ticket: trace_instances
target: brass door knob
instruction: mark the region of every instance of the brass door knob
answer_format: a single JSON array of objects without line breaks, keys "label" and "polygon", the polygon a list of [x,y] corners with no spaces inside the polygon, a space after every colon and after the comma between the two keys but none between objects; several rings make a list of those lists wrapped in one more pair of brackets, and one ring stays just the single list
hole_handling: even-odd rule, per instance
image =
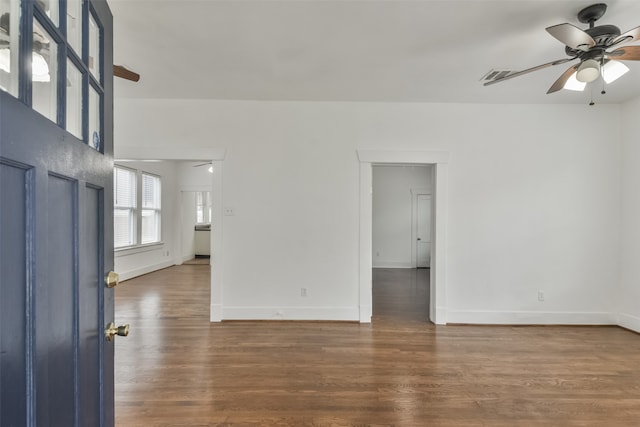
[{"label": "brass door knob", "polygon": [[105,277],[105,281],[106,285],[108,288],[112,288],[118,285],[119,283],[119,275],[113,271],[109,271]]},{"label": "brass door knob", "polygon": [[112,322],[107,325],[107,327],[105,330],[105,337],[107,341],[112,341],[116,335],[121,336],[128,336],[129,332],[129,323],[121,326],[117,326]]}]

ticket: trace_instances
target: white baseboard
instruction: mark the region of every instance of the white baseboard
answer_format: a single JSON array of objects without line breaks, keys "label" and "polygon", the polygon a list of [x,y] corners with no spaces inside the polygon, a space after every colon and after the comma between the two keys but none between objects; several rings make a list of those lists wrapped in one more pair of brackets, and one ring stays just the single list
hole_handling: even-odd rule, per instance
[{"label": "white baseboard", "polygon": [[618,325],[627,329],[640,333],[640,317],[635,316],[624,313],[620,313],[618,316]]},{"label": "white baseboard", "polygon": [[222,320],[295,320],[318,321],[360,321],[360,316],[358,307],[222,307]]},{"label": "white baseboard", "polygon": [[362,305],[364,306],[360,306],[359,315],[359,319],[360,323],[371,323],[372,313],[372,306],[366,306]]},{"label": "white baseboard", "polygon": [[617,316],[611,313],[601,312],[554,312],[520,311],[509,312],[493,311],[455,310],[447,310],[446,317],[447,323],[480,324],[530,325],[618,325]]},{"label": "white baseboard", "polygon": [[447,322],[447,312],[446,308],[440,307],[435,307],[435,318],[431,318],[431,316],[430,315],[430,320],[435,324],[441,325],[445,325]]},{"label": "white baseboard", "polygon": [[210,322],[221,322],[222,320],[222,306],[219,304],[211,304],[210,309]]},{"label": "white baseboard", "polygon": [[174,261],[165,261],[165,262],[148,266],[133,270],[125,272],[119,272],[120,280],[126,280],[140,276],[146,274],[175,265]]},{"label": "white baseboard", "polygon": [[195,253],[190,255],[184,256],[182,256],[181,263],[183,263],[187,261],[191,260],[195,258]]},{"label": "white baseboard", "polygon": [[374,263],[373,268],[413,268],[410,262],[388,261],[386,261],[374,260]]}]

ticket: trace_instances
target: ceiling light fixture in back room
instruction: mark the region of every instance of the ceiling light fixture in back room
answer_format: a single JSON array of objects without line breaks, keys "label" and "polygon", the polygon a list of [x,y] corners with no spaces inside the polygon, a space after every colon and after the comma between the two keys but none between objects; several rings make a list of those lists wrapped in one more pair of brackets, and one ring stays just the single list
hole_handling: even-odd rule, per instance
[{"label": "ceiling light fixture in back room", "polygon": [[[583,91],[588,83],[592,83],[601,78],[603,85],[602,94],[605,94],[604,84],[610,84],[628,72],[629,68],[620,61],[626,60],[635,61],[640,60],[640,46],[631,46],[619,47],[624,44],[636,41],[640,38],[640,26],[621,34],[620,28],[613,25],[594,25],[604,15],[607,9],[607,5],[603,3],[597,3],[582,9],[577,15],[578,21],[589,25],[588,29],[583,30],[569,23],[564,23],[546,28],[547,32],[565,45],[565,52],[568,57],[560,59],[520,71],[494,74],[485,79],[485,86],[491,85],[549,67],[579,60],[578,64],[573,65],[562,74],[548,90],[547,95],[564,89],[578,91]],[[592,99],[590,105],[594,104]]]}]

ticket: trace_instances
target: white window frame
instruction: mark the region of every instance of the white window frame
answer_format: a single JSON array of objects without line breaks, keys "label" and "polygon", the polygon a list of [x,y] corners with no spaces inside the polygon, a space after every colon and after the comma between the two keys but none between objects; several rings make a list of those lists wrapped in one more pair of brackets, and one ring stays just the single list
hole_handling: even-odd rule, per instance
[{"label": "white window frame", "polygon": [[[139,173],[140,203],[139,228],[140,232],[138,241],[143,245],[160,243],[162,235],[161,218],[161,206],[162,180],[159,175],[141,171]],[[156,220],[156,231],[157,239],[155,240],[144,242],[142,240],[142,235],[143,227],[142,220],[145,212],[153,212]],[[154,189],[156,193],[153,199],[157,199],[157,205],[152,207],[144,207],[144,191],[145,189],[143,184],[145,175],[146,176],[157,180],[157,188]]]},{"label": "white window frame", "polygon": [[[196,210],[196,225],[204,225],[211,224],[212,216],[212,195],[210,191],[198,191],[195,196]],[[199,210],[202,210],[203,221],[198,221],[198,214]],[[202,200],[202,203],[199,203],[199,200]]]},{"label": "white window frame", "polygon": [[[129,211],[128,219],[129,217],[130,226],[129,231],[131,243],[123,246],[115,246],[115,249],[127,248],[135,246],[137,242],[138,216],[137,212],[138,200],[138,185],[137,170],[117,165],[114,168],[114,233],[115,235],[115,218],[117,218],[116,211]],[[118,174],[117,169],[118,169],[134,174],[134,181],[133,190],[136,194],[131,198],[133,201],[133,206],[128,206],[120,205],[117,193],[117,176]],[[116,244],[114,235],[114,246]]]},{"label": "white window frame", "polygon": [[[135,205],[133,209],[133,241],[130,245],[115,247],[116,252],[132,250],[163,244],[162,237],[162,176],[145,171],[131,168],[117,164],[114,167],[114,174],[116,168],[127,170],[135,173]],[[157,240],[142,243],[142,221],[143,211],[151,211],[155,212],[157,228]],[[152,177],[158,180],[157,196],[158,202],[156,206],[152,207],[143,207],[143,175]],[[114,218],[115,216],[115,210],[117,209],[115,201],[115,184],[114,187]]]}]

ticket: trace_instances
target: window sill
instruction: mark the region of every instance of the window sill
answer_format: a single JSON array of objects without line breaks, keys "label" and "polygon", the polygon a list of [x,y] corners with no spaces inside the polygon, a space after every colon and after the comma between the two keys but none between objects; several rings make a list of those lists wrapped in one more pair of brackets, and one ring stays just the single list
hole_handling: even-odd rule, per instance
[{"label": "window sill", "polygon": [[130,246],[113,249],[116,257],[129,255],[157,250],[164,246],[164,242],[156,242],[140,245]]}]

